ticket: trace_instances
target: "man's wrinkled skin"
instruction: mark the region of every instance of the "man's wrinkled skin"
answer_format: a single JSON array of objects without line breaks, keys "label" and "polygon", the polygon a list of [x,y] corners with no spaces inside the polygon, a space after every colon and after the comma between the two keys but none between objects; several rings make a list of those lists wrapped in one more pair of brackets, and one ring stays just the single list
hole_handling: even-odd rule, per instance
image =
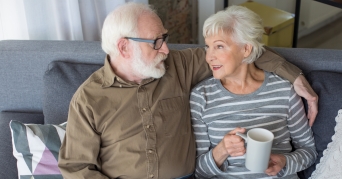
[{"label": "man's wrinkled skin", "polygon": [[[294,82],[294,88],[298,95],[306,99],[308,104],[308,112],[307,116],[309,120],[309,125],[312,127],[318,112],[318,96],[311,87],[308,82],[303,75],[299,75]],[[306,88],[305,85],[308,87],[310,88]]]}]

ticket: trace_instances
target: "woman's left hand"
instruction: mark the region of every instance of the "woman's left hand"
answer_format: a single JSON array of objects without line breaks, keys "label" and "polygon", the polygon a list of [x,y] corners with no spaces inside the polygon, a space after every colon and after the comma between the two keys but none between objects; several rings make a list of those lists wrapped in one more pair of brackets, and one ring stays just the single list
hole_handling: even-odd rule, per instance
[{"label": "woman's left hand", "polygon": [[284,155],[278,154],[271,154],[270,157],[269,165],[267,169],[265,171],[266,174],[272,176],[274,176],[284,168],[286,164],[286,157]]}]

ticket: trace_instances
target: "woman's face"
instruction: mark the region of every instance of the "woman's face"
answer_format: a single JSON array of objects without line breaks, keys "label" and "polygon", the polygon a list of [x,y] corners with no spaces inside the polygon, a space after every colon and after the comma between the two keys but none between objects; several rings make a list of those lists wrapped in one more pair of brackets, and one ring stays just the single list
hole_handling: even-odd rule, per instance
[{"label": "woman's face", "polygon": [[[246,55],[245,45],[240,45],[233,41],[227,33],[220,32],[216,35],[210,36],[205,38],[206,48],[206,60],[208,64],[213,72],[214,78],[219,79],[230,77],[237,75],[241,72],[239,68],[240,68],[242,64],[247,64],[242,62]],[[247,57],[250,54],[248,53]]]}]

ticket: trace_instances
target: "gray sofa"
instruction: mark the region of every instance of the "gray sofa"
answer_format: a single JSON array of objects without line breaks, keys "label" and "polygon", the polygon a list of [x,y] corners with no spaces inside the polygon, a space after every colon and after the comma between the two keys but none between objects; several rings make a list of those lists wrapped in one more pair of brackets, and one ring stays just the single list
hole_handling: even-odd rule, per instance
[{"label": "gray sofa", "polygon": [[[0,136],[1,143],[0,148],[0,178],[7,179],[17,178],[18,176],[16,161],[12,154],[12,144],[9,123],[13,119],[24,123],[47,124],[59,124],[66,121],[69,102],[73,94],[77,88],[92,72],[101,67],[104,61],[105,54],[102,50],[99,42],[69,41],[21,41],[10,40],[6,41],[0,41]],[[313,128],[319,157],[321,157],[323,151],[331,140],[331,137],[334,133],[335,119],[338,109],[342,109],[342,95],[338,92],[342,92],[342,50],[274,48],[273,49],[283,56],[289,61],[301,68],[314,89],[320,95],[319,106],[319,113]],[[199,45],[173,44],[169,44],[170,49],[180,49],[188,47],[195,47]],[[307,178],[315,168],[315,165],[304,171],[299,174],[301,178]],[[319,159],[315,162],[318,163]]]}]

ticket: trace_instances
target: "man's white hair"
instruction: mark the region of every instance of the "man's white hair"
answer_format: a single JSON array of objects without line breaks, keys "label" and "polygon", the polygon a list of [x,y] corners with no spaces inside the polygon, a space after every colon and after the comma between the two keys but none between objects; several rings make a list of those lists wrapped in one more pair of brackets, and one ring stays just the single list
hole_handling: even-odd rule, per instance
[{"label": "man's white hair", "polygon": [[251,53],[248,57],[243,60],[243,62],[250,63],[254,62],[258,58],[259,58],[264,50],[263,45],[261,42],[264,31],[264,28],[262,20],[257,14],[245,7],[232,5],[234,6],[229,6],[226,10],[217,12],[216,14],[212,15],[204,22],[203,29],[203,34],[204,38],[209,36],[216,35],[220,32],[226,33],[230,35],[233,41],[241,45],[249,44],[252,45],[252,49]]},{"label": "man's white hair", "polygon": [[125,37],[138,37],[138,28],[137,30],[138,19],[142,14],[147,13],[156,14],[152,7],[146,4],[136,3],[131,2],[125,4],[118,7],[110,13],[107,16],[104,22],[102,30],[102,48],[105,53],[109,54],[114,58],[118,56],[119,52],[116,45],[119,39]]}]

